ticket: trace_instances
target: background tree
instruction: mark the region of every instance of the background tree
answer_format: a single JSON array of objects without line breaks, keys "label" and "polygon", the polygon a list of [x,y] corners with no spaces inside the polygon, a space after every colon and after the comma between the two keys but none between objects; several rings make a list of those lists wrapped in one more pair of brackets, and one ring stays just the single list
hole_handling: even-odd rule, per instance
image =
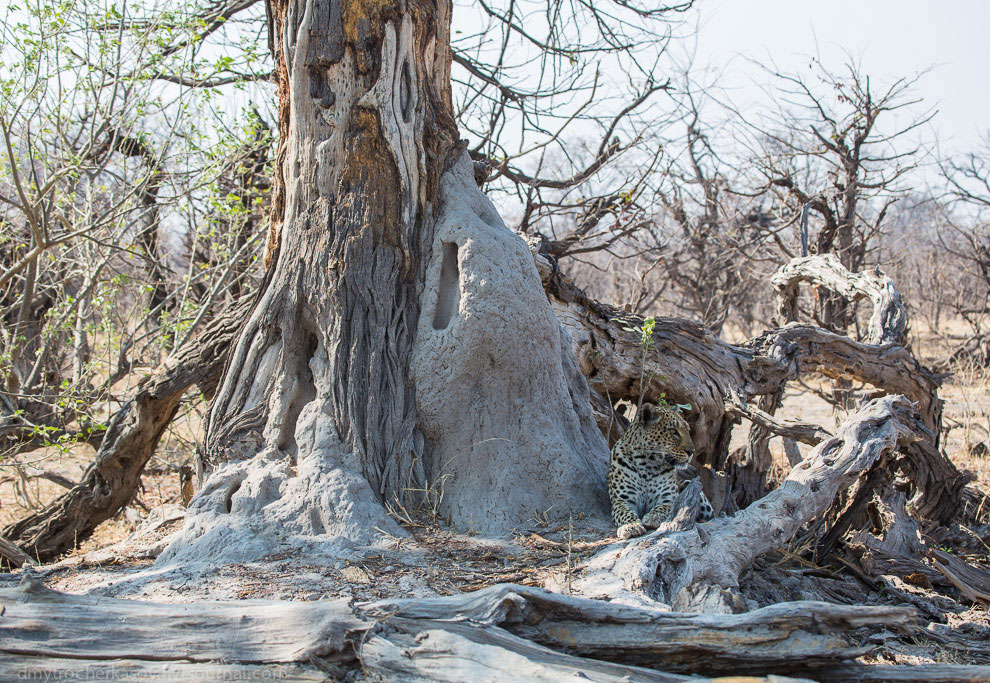
[{"label": "background tree", "polygon": [[262,127],[226,107],[215,84],[237,66],[257,62],[250,50],[242,50],[237,59],[209,63],[195,57],[211,36],[219,37],[218,28],[198,14],[128,5],[126,15],[116,5],[28,3],[17,6],[4,28],[0,64],[0,126],[4,147],[0,167],[0,370],[3,376],[0,457],[25,480],[45,471],[45,458],[27,472],[8,456],[54,444],[59,455],[79,441],[99,448],[108,421],[143,369],[157,365],[164,354],[208,320],[228,291],[251,288],[250,265],[259,239],[234,226],[256,222],[262,213],[255,175],[266,176],[264,149],[252,152],[250,172],[238,161],[239,149],[267,147]]},{"label": "background tree", "polygon": [[[807,76],[771,72],[779,87],[772,95],[780,107],[758,119],[739,115],[751,132],[752,168],[764,181],[751,192],[773,194],[777,220],[767,234],[786,259],[805,254],[836,254],[845,268],[856,273],[869,263],[879,262],[884,232],[884,220],[891,206],[910,189],[909,176],[916,169],[924,150],[911,136],[935,115],[932,109],[918,109],[920,101],[912,90],[918,78],[896,80],[888,85],[876,85],[857,63],[850,61],[839,71],[832,71],[815,59]],[[816,304],[813,317],[826,328],[844,332],[855,322],[854,309],[827,292]],[[788,227],[791,238],[786,243],[778,236]]]},{"label": "background tree", "polygon": [[[968,327],[969,334],[948,360],[949,364],[970,362],[982,367],[990,366],[990,345],[987,328],[990,311],[990,231],[987,220],[990,198],[990,136],[985,136],[982,147],[963,155],[945,160],[941,163],[941,170],[947,186],[948,204],[935,204],[941,229],[937,231],[934,239],[938,249],[953,261],[955,273],[951,309]],[[944,260],[939,271],[944,272]]]}]

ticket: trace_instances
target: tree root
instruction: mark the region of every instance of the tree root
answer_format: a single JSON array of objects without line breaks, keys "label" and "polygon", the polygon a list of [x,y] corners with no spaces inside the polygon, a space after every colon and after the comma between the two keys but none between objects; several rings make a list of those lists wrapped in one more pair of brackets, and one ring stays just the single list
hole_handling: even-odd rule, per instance
[{"label": "tree root", "polygon": [[79,483],[37,512],[4,528],[1,534],[19,545],[28,556],[46,561],[74,547],[91,535],[98,525],[116,514],[132,500],[144,468],[154,453],[161,435],[173,418],[187,389],[194,384],[206,395],[211,395],[220,377],[229,347],[250,303],[245,299],[212,322],[188,344],[170,355],[123,404],[113,418],[94,461],[87,469]]}]

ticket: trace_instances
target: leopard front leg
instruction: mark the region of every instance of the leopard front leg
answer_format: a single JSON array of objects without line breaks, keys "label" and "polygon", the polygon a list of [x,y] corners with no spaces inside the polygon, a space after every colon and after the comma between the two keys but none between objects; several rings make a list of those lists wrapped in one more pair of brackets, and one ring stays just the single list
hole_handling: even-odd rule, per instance
[{"label": "leopard front leg", "polygon": [[669,517],[672,510],[672,505],[678,492],[673,477],[668,481],[658,482],[653,493],[653,506],[643,518],[642,522],[647,528],[654,529],[658,527]]},{"label": "leopard front leg", "polygon": [[646,528],[640,520],[633,507],[630,503],[624,500],[618,499],[612,501],[612,512],[613,520],[617,527],[617,537],[624,540],[642,535],[646,533]]},{"label": "leopard front leg", "polygon": [[639,499],[642,494],[641,485],[636,473],[622,463],[616,463],[614,457],[607,476],[608,493],[612,509],[612,517],[617,529],[617,537],[623,540],[642,535],[646,533],[646,528],[642,525],[637,511],[639,507]]},{"label": "leopard front leg", "polygon": [[654,506],[643,518],[642,522],[645,527],[651,529],[655,529],[661,525],[669,516],[671,512],[671,505],[666,503],[661,503]]}]

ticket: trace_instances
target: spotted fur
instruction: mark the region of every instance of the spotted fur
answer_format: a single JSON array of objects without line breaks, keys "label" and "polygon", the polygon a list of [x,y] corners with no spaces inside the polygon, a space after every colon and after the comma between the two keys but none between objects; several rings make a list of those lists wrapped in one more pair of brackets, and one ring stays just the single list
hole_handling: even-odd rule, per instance
[{"label": "spotted fur", "polygon": [[[607,481],[613,519],[618,528],[617,537],[624,539],[645,534],[648,528],[656,528],[670,516],[672,504],[680,491],[688,483],[677,476],[677,467],[688,464],[694,451],[689,426],[675,407],[645,403],[639,410],[633,422],[612,449]],[[701,519],[709,519],[713,516],[711,506],[702,493]]]}]

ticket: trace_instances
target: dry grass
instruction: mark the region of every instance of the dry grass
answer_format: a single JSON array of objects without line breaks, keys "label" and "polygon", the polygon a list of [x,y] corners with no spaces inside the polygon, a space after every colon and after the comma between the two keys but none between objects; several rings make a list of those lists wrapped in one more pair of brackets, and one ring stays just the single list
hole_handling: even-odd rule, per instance
[{"label": "dry grass", "polygon": [[[152,511],[167,504],[181,503],[178,466],[191,462],[200,422],[197,412],[187,412],[175,421],[163,437],[157,453],[145,472],[136,500],[118,515],[99,526],[92,536],[84,540],[69,555],[84,553],[118,543],[133,533]],[[87,445],[77,445],[67,449],[45,448],[19,455],[0,465],[0,528],[25,517],[41,508],[66,491],[64,487],[38,476],[43,471],[52,472],[75,482],[80,480],[85,470],[93,461],[95,450]]]}]

